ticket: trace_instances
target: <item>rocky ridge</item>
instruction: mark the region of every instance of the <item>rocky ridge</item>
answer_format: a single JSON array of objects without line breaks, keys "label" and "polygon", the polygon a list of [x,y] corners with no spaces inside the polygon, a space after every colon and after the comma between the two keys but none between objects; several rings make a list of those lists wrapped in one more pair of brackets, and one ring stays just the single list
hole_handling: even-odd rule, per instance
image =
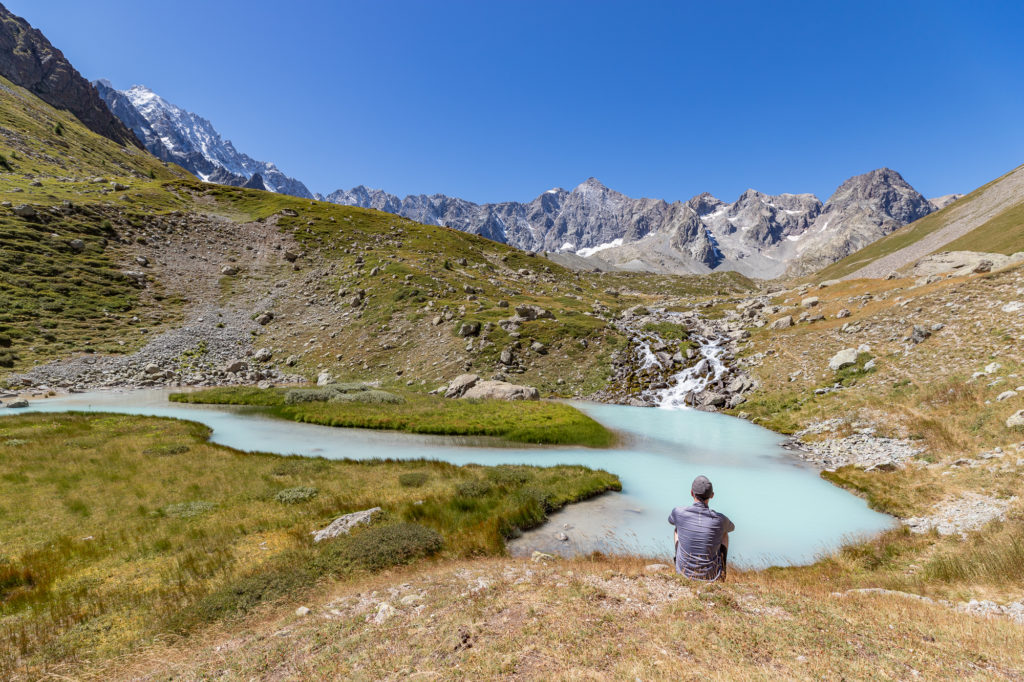
[{"label": "rocky ridge", "polygon": [[57,109],[67,110],[92,131],[122,145],[143,146],[131,130],[109,111],[94,89],[40,31],[32,27],[23,19],[14,15],[4,6],[0,4],[0,75],[17,85],[23,87]]},{"label": "rocky ridge", "polygon": [[237,150],[230,140],[224,140],[208,120],[174,105],[144,86],[138,85],[123,91],[115,89],[109,81],[99,79],[94,85],[109,109],[138,136],[148,151],[161,160],[176,163],[205,181],[265,190],[306,198],[314,197],[302,182],[285,175],[272,163],[257,160]]}]

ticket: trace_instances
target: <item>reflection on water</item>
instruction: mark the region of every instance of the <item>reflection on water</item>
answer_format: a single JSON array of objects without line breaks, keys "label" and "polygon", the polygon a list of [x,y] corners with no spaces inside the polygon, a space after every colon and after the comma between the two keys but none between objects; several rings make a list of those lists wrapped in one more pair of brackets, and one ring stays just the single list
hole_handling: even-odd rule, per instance
[{"label": "reflection on water", "polygon": [[873,533],[891,526],[891,518],[869,510],[863,501],[821,480],[816,472],[781,450],[782,436],[738,419],[691,410],[671,410],[579,403],[575,405],[602,423],[625,434],[625,444],[615,449],[496,447],[493,441],[332,428],[277,420],[227,406],[178,405],[167,402],[164,390],[83,394],[32,403],[31,411],[91,410],[173,417],[204,423],[212,429],[212,441],[242,450],[354,459],[438,459],[457,464],[580,464],[613,472],[622,480],[623,491],[571,506],[552,516],[551,522],[510,543],[513,553],[528,553],[534,549],[564,553],[599,551],[639,553],[671,559],[673,530],[666,520],[673,506],[689,503],[689,484],[698,473],[709,476],[717,493],[710,506],[727,514],[738,526],[730,541],[730,560],[742,565],[806,563],[850,537]]}]

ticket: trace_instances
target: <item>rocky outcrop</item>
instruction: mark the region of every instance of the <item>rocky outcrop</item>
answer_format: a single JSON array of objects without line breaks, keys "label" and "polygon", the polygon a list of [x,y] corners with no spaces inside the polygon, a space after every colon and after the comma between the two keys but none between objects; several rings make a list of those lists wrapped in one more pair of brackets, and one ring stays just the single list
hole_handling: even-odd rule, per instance
[{"label": "rocky outcrop", "polygon": [[0,5],[0,75],[17,85],[23,87],[53,107],[70,112],[89,129],[120,144],[142,148],[141,142],[105,105],[92,85],[70,64],[61,51],[54,47],[42,33]]}]

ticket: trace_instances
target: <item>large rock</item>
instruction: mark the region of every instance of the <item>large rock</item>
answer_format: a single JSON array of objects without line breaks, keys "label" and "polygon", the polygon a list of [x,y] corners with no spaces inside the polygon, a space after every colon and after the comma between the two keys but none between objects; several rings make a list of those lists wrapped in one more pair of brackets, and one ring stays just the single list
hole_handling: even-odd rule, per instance
[{"label": "large rock", "polygon": [[461,397],[469,399],[528,400],[539,400],[539,393],[536,388],[527,386],[517,385],[501,381],[480,381],[464,393]]},{"label": "large rock", "polygon": [[793,317],[790,315],[786,315],[775,320],[770,324],[770,328],[774,330],[779,330],[788,328],[793,326]]},{"label": "large rock", "polygon": [[338,537],[340,535],[347,534],[357,525],[370,523],[376,515],[383,510],[379,507],[369,509],[355,512],[339,517],[326,527],[317,531],[312,532],[314,544],[324,540]]},{"label": "large rock", "polygon": [[859,351],[854,348],[847,348],[836,353],[830,360],[828,365],[830,370],[837,371],[843,368],[856,364]]},{"label": "large rock", "polygon": [[1009,428],[1017,428],[1024,427],[1024,410],[1019,410],[1010,416],[1006,421],[1006,426]]},{"label": "large rock", "polygon": [[29,407],[29,401],[22,399],[18,399],[11,402],[7,403],[6,407],[14,409],[23,408]]},{"label": "large rock", "polygon": [[466,322],[462,323],[458,332],[458,336],[465,337],[478,336],[480,331],[481,326],[479,322]]},{"label": "large rock", "polygon": [[333,383],[333,377],[331,373],[326,370],[322,370],[318,375],[316,383],[317,383],[317,386],[324,386]]},{"label": "large rock", "polygon": [[550,319],[554,319],[554,315],[549,311],[538,306],[530,304],[515,306],[516,315],[524,320],[529,321],[545,318]]},{"label": "large rock", "polygon": [[450,383],[445,392],[445,398],[456,398],[460,397],[468,390],[474,386],[480,381],[480,377],[475,374],[466,373],[458,376]]}]

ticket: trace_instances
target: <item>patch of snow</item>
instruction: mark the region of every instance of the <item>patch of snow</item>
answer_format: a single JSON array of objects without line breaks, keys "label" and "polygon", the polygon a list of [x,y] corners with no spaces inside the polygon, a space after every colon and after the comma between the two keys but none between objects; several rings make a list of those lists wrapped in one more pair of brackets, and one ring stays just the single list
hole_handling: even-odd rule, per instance
[{"label": "patch of snow", "polygon": [[604,250],[617,247],[622,246],[623,242],[623,238],[618,238],[611,242],[592,247],[583,248],[576,251],[576,255],[587,257]]},{"label": "patch of snow", "polygon": [[787,240],[792,241],[798,241],[802,238],[803,234],[799,235],[791,235],[787,236]]},{"label": "patch of snow", "polygon": [[559,249],[563,251],[572,250],[576,249],[574,244],[570,242],[565,242]]}]

